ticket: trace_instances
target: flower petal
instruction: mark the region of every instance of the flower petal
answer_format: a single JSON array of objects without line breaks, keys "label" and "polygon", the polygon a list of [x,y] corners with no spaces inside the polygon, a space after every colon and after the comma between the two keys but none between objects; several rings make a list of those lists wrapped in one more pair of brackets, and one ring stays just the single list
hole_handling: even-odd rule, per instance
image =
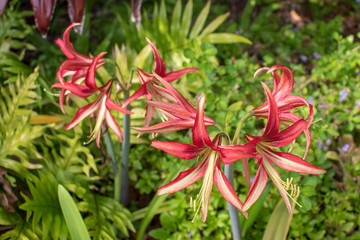
[{"label": "flower petal", "polygon": [[297,156],[289,153],[280,152],[276,152],[268,148],[263,148],[265,149],[261,149],[261,153],[264,158],[280,167],[280,168],[284,169],[288,171],[303,173],[316,175],[325,173],[326,171],[325,170],[315,166],[311,164]]},{"label": "flower petal", "polygon": [[76,95],[83,98],[86,98],[90,96],[96,92],[98,90],[94,89],[90,89],[87,87],[77,84],[73,83],[69,83],[65,82],[66,83],[56,83],[51,86],[51,88],[59,88],[67,90]]},{"label": "flower petal", "polygon": [[187,160],[195,158],[201,155],[205,150],[204,148],[199,148],[199,147],[187,144],[175,142],[155,141],[153,141],[151,145],[151,146],[166,152],[176,157]]},{"label": "flower petal", "polygon": [[265,169],[275,186],[276,186],[284,201],[286,206],[287,206],[290,216],[292,217],[292,209],[290,201],[288,195],[287,191],[285,190],[283,185],[279,182],[279,179],[281,179],[281,177],[274,167],[273,167],[271,163],[269,162],[264,158],[263,157],[263,161],[264,167]]},{"label": "flower petal", "polygon": [[210,139],[209,135],[206,129],[204,121],[204,115],[205,95],[201,96],[198,103],[196,119],[195,118],[194,128],[192,129],[193,137],[192,135],[193,143],[194,145],[201,148],[206,147],[206,145],[211,147],[214,151],[216,148]]},{"label": "flower petal", "polygon": [[243,205],[242,203],[236,194],[232,186],[226,177],[221,171],[219,164],[215,167],[214,180],[214,182],[222,196],[226,199],[225,200],[232,204],[235,207],[242,212],[246,219],[247,217],[247,212],[243,210]]},{"label": "flower petal", "polygon": [[112,115],[111,114],[109,110],[106,110],[105,115],[105,119],[109,128],[111,129],[118,138],[121,143],[123,140],[123,134],[119,126],[116,122]]},{"label": "flower petal", "polygon": [[142,96],[147,94],[148,91],[147,90],[146,85],[142,85],[138,90],[137,89],[133,95],[132,95],[124,102],[123,107],[126,107],[127,106],[132,102]]},{"label": "flower petal", "polygon": [[266,127],[264,131],[263,137],[270,137],[270,136],[279,132],[279,115],[277,106],[273,96],[268,87],[263,83],[262,84],[265,90],[267,96],[269,109],[269,115]]},{"label": "flower petal", "polygon": [[307,128],[308,123],[305,120],[301,119],[295,123],[289,127],[288,127],[282,131],[263,140],[267,145],[275,147],[279,147],[284,146],[294,141],[301,133],[303,131]]},{"label": "flower petal", "polygon": [[148,127],[133,127],[131,128],[142,133],[163,133],[172,132],[189,128],[192,128],[194,124],[194,121],[182,119],[172,119],[167,121]]},{"label": "flower petal", "polygon": [[101,57],[107,53],[105,52],[101,52],[94,58],[87,71],[85,79],[85,82],[84,82],[86,86],[92,89],[96,89],[98,88],[95,81],[95,73],[97,68],[96,68],[100,60],[102,60]]},{"label": "flower petal", "polygon": [[287,95],[293,90],[294,83],[294,79],[292,71],[288,68],[284,66],[280,65],[273,65],[268,71],[268,73],[271,73],[275,71],[276,70],[280,70],[282,71],[279,83],[278,84],[277,91],[274,96],[275,96],[276,99],[281,99],[288,96]]},{"label": "flower petal", "polygon": [[257,200],[260,196],[266,186],[268,178],[267,173],[264,168],[262,164],[260,164],[254,180],[248,194],[243,206],[243,211],[247,211]]},{"label": "flower petal", "polygon": [[198,165],[188,170],[181,172],[180,173],[175,179],[171,181],[167,184],[159,188],[157,192],[157,195],[170,194],[185,188],[200,179],[205,173],[207,165],[207,161],[203,161]]},{"label": "flower petal", "polygon": [[123,107],[117,104],[108,97],[107,96],[106,103],[106,107],[111,110],[114,110],[119,111],[126,114],[131,114],[133,113]]},{"label": "flower petal", "polygon": [[201,70],[197,68],[184,68],[184,69],[173,71],[168,73],[163,77],[167,82],[171,82],[176,80],[180,78],[182,76],[190,72],[197,71]]},{"label": "flower petal", "polygon": [[90,103],[83,107],[79,109],[78,110],[75,115],[73,119],[65,126],[65,129],[68,130],[74,127],[81,121],[97,110],[99,108],[102,101],[102,98],[98,97],[95,101]]},{"label": "flower petal", "polygon": [[81,25],[80,23],[73,23],[67,27],[64,33],[63,38],[64,39],[57,39],[56,42],[59,46],[63,53],[69,58],[75,58],[79,60],[87,62],[90,64],[92,60],[92,58],[85,56],[75,51],[73,45],[70,41],[69,37],[71,29],[76,26]]},{"label": "flower petal", "polygon": [[229,164],[234,162],[240,159],[247,158],[253,158],[256,156],[256,152],[255,145],[256,147],[256,142],[250,142],[245,144],[233,145],[223,146],[219,147],[219,148],[221,155],[221,159],[224,164]]},{"label": "flower petal", "polygon": [[166,71],[165,65],[164,63],[160,56],[156,46],[147,38],[146,39],[146,40],[151,47],[154,55],[155,67],[154,72],[163,77],[164,75],[165,77]]}]

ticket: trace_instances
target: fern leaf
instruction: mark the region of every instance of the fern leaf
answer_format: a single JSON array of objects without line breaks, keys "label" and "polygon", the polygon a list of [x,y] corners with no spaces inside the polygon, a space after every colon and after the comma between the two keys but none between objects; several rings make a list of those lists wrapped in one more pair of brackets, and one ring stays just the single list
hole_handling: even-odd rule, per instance
[{"label": "fern leaf", "polygon": [[0,240],[5,240],[22,239],[26,239],[39,240],[41,235],[41,231],[38,227],[34,230],[32,229],[30,224],[29,224],[23,219],[19,213],[15,212],[16,213],[11,213],[7,212],[2,208],[0,208],[0,225],[6,226],[10,226],[9,227],[13,226],[13,228],[4,233],[0,235]]},{"label": "fern leaf", "polygon": [[80,202],[78,206],[80,211],[88,212],[91,214],[85,218],[85,222],[88,228],[94,230],[89,232],[93,239],[115,239],[113,224],[114,222],[117,229],[121,231],[124,235],[129,236],[128,230],[135,231],[131,221],[132,217],[131,213],[119,203],[113,199],[107,197],[96,195],[87,195],[84,199],[84,201]]},{"label": "fern leaf", "polygon": [[[49,172],[43,172],[39,171],[39,178],[35,178],[33,182],[28,181],[29,189],[33,199],[31,199],[23,193],[22,195],[25,201],[25,202],[19,207],[27,212],[27,221],[31,221],[33,230],[37,228],[41,222],[42,235],[47,236],[49,235],[53,237],[50,239],[67,239],[68,232],[65,220],[63,217],[58,198],[57,191],[57,187],[59,183],[53,175]],[[30,219],[32,215],[32,219]]]},{"label": "fern leaf", "polygon": [[18,76],[16,83],[9,83],[7,87],[1,86],[0,93],[0,104],[2,112],[0,116],[0,160],[0,166],[10,169],[14,171],[23,178],[27,177],[32,178],[32,177],[26,169],[38,169],[42,167],[40,164],[35,164],[30,162],[29,155],[35,158],[39,158],[41,157],[32,141],[43,134],[45,127],[41,126],[31,126],[28,124],[30,116],[34,114],[29,105],[35,102],[38,96],[34,90],[38,86],[34,83],[38,76],[37,69],[34,73],[25,78]]}]

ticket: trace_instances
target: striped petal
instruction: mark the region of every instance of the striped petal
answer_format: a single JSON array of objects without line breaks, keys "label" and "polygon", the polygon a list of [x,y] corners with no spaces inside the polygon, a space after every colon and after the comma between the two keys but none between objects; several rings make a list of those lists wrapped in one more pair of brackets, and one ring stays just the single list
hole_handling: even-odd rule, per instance
[{"label": "striped petal", "polygon": [[167,184],[159,188],[157,192],[157,195],[170,194],[185,188],[200,179],[205,173],[207,165],[207,161],[203,161],[198,165],[188,170],[181,172],[180,173],[175,179],[171,181]]},{"label": "striped petal", "polygon": [[201,155],[206,149],[197,147],[192,145],[181,143],[173,142],[157,141],[153,141],[151,145],[151,146],[161,150],[181,159],[189,160],[197,157]]},{"label": "striped petal", "polygon": [[271,163],[269,162],[264,158],[263,161],[264,167],[269,176],[274,184],[278,190],[284,201],[286,206],[287,206],[290,216],[292,217],[292,209],[290,201],[288,195],[287,191],[285,190],[283,185],[280,183],[281,177],[274,167],[273,167]]},{"label": "striped petal", "polygon": [[190,72],[196,71],[200,71],[199,70],[198,68],[186,68],[179,70],[170,72],[166,74],[163,78],[168,82],[172,82],[178,79],[182,76]]},{"label": "striped petal", "polygon": [[194,121],[182,119],[172,119],[167,121],[148,127],[135,127],[131,128],[142,133],[164,133],[182,130],[185,129],[192,128],[194,125]]},{"label": "striped petal", "polygon": [[264,168],[262,164],[260,164],[254,180],[252,184],[249,192],[243,206],[243,211],[247,211],[257,200],[260,196],[266,186],[268,178],[267,173]]},{"label": "striped petal", "polygon": [[261,151],[262,156],[269,161],[275,164],[281,168],[288,171],[303,173],[316,175],[325,173],[326,171],[309,163],[301,158],[295,155],[288,153],[280,152],[276,152],[268,148],[262,148]]},{"label": "striped petal", "polygon": [[112,115],[111,114],[109,110],[106,110],[105,115],[105,119],[109,128],[111,129],[118,138],[121,143],[123,140],[123,134],[119,126],[116,122]]},{"label": "striped petal", "polygon": [[214,182],[222,196],[230,203],[240,211],[241,211],[243,215],[247,218],[247,213],[243,209],[243,205],[242,203],[235,192],[232,185],[230,183],[226,177],[222,172],[220,168],[220,167],[219,163],[215,168],[214,178]]},{"label": "striped petal", "polygon": [[263,83],[262,84],[265,90],[267,96],[269,107],[269,115],[266,127],[264,131],[263,137],[270,137],[270,136],[279,132],[279,115],[277,106],[273,96],[271,93],[269,88]]},{"label": "striped petal", "polygon": [[282,131],[265,139],[263,139],[263,142],[270,146],[277,147],[285,146],[286,145],[294,141],[301,133],[303,131],[307,128],[308,123],[305,120],[301,119],[295,123],[289,127],[288,127]]},{"label": "striped petal", "polygon": [[154,72],[159,75],[163,77],[164,75],[165,77],[166,71],[165,65],[164,63],[160,56],[156,46],[147,38],[146,39],[146,40],[151,47],[154,55],[155,67]]},{"label": "striped petal", "polygon": [[76,95],[83,98],[86,98],[90,96],[96,92],[98,90],[94,89],[90,89],[87,87],[77,84],[73,83],[69,83],[65,82],[66,83],[56,83],[51,86],[51,88],[59,88],[67,90]]},{"label": "striped petal", "polygon": [[127,106],[132,102],[142,96],[146,95],[148,91],[147,90],[146,85],[142,85],[138,90],[137,89],[133,95],[132,95],[124,102],[123,107],[126,107]]},{"label": "striped petal", "polygon": [[123,107],[117,104],[108,97],[106,99],[106,103],[105,103],[107,108],[111,110],[114,110],[119,111],[126,114],[131,114],[133,113]]},{"label": "striped petal", "polygon": [[102,56],[106,54],[106,52],[101,52],[94,58],[87,71],[85,79],[85,82],[84,82],[86,86],[92,89],[96,89],[98,88],[96,84],[95,77],[95,73],[97,68],[96,67],[101,60],[103,61],[101,58]]},{"label": "striped petal", "polygon": [[98,97],[94,102],[90,103],[83,107],[79,109],[78,110],[75,115],[71,122],[68,123],[65,127],[66,130],[68,130],[74,127],[80,122],[91,114],[93,113],[99,108],[102,101],[102,98]]},{"label": "striped petal", "polygon": [[206,129],[204,121],[204,114],[205,96],[201,96],[198,103],[196,119],[195,118],[194,128],[192,129],[193,137],[192,135],[193,143],[194,145],[201,148],[208,146],[210,146],[214,151],[216,148],[210,139],[209,135]]}]

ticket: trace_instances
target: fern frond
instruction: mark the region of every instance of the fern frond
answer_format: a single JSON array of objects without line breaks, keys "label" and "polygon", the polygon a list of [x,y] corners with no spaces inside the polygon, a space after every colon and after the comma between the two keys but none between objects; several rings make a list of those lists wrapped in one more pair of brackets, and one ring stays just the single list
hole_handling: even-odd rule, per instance
[{"label": "fern frond", "polygon": [[0,208],[0,225],[7,226],[11,229],[4,233],[0,235],[0,240],[9,240],[26,239],[39,240],[41,235],[41,231],[38,227],[34,230],[32,229],[30,224],[29,224],[23,219],[19,213],[15,212],[16,213],[11,213],[7,212],[2,208]]},{"label": "fern frond", "polygon": [[6,87],[1,85],[0,94],[0,105],[2,114],[0,116],[0,160],[0,166],[14,171],[23,177],[29,176],[27,169],[37,169],[42,167],[42,165],[29,162],[29,155],[36,158],[40,158],[41,157],[32,141],[43,134],[45,127],[41,126],[30,126],[28,123],[30,115],[36,114],[31,109],[31,104],[35,102],[38,97],[37,93],[33,90],[38,86],[34,83],[38,76],[37,70],[25,79],[19,76],[15,84],[10,82]]},{"label": "fern frond", "polygon": [[115,223],[116,228],[124,234],[124,235],[129,236],[128,230],[135,231],[131,221],[132,217],[131,213],[124,207],[119,203],[113,199],[107,197],[96,195],[86,195],[83,202],[80,202],[78,206],[80,211],[87,212],[91,214],[85,218],[85,222],[93,239],[115,239],[113,223]]},{"label": "fern frond", "polygon": [[91,153],[89,148],[85,146],[82,139],[84,135],[80,128],[75,128],[74,131],[70,131],[65,134],[60,131],[53,129],[53,135],[47,135],[49,134],[44,135],[45,142],[42,146],[44,156],[43,158],[46,163],[48,167],[52,168],[54,174],[60,169],[76,174],[79,173],[85,173],[86,177],[90,177],[90,172],[91,170],[96,173],[98,173],[95,159]]},{"label": "fern frond", "polygon": [[28,181],[29,189],[33,199],[31,199],[23,193],[22,195],[25,201],[25,202],[19,207],[27,212],[27,222],[31,217],[32,227],[33,230],[37,228],[41,221],[41,227],[42,233],[45,237],[49,235],[53,238],[50,239],[67,239],[68,232],[65,220],[62,213],[58,198],[57,190],[59,182],[57,180],[50,172],[43,172],[39,171],[39,178],[35,178],[32,182]]}]

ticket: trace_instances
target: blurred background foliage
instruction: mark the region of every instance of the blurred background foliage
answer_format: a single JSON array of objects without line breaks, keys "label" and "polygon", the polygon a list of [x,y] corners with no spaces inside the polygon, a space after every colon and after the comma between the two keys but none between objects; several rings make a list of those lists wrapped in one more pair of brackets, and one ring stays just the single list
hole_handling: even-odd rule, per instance
[{"label": "blurred background foliage", "polygon": [[[108,51],[107,57],[130,67],[143,67],[149,73],[153,67],[152,53],[146,47],[145,37],[150,38],[157,46],[169,71],[185,67],[199,67],[201,72],[190,74],[174,83],[178,90],[193,102],[203,92],[206,96],[206,113],[232,132],[241,116],[264,101],[265,97],[260,82],[273,83],[270,75],[262,74],[254,78],[253,74],[259,67],[280,64],[290,67],[295,75],[294,94],[301,95],[314,105],[315,119],[311,129],[313,142],[307,161],[328,171],[325,175],[309,176],[279,171],[283,178],[292,177],[302,190],[298,200],[303,208],[296,207],[287,239],[360,239],[360,215],[359,211],[360,173],[360,1],[320,0],[298,1],[250,0],[246,1],[220,0],[205,5],[202,1],[143,1],[140,31],[130,19],[130,2],[110,0],[106,1],[87,0],[83,35],[71,34],[76,49],[85,55]],[[57,196],[57,187],[60,183],[70,192],[80,211],[91,236],[95,239],[114,239],[117,232],[121,238],[135,238],[149,204],[157,190],[172,171],[180,171],[194,166],[192,161],[185,162],[150,147],[147,134],[136,142],[148,144],[133,144],[131,148],[130,167],[130,205],[125,207],[113,200],[113,184],[112,164],[105,148],[98,149],[93,142],[85,146],[90,123],[85,121],[72,131],[63,130],[65,122],[69,122],[76,111],[69,107],[65,116],[58,110],[57,97],[48,89],[56,81],[56,70],[65,58],[55,43],[69,24],[65,1],[58,1],[46,40],[36,31],[29,1],[14,0],[9,2],[0,19],[0,80],[1,84],[0,113],[0,239],[41,239],[50,232],[52,238],[68,239],[68,233]],[[231,239],[231,229],[226,203],[214,187],[207,222],[191,221],[194,214],[188,201],[201,188],[198,182],[170,196],[160,204],[144,235],[149,239]],[[251,219],[242,221],[243,239],[261,239],[272,213],[281,198],[275,187],[269,186],[249,212]],[[235,191],[243,198],[248,193],[240,162],[236,166]],[[190,142],[191,132],[183,131],[157,136],[159,140]],[[265,120],[252,119],[244,124],[244,132],[256,134],[265,126]],[[134,104],[134,124],[141,124],[143,102]],[[108,63],[101,72],[101,78],[105,82],[116,68]],[[306,140],[303,135],[292,151],[302,157]],[[112,136],[116,155],[121,156],[120,143]],[[136,60],[142,50],[143,63]],[[305,107],[299,114],[307,116]],[[134,90],[139,83],[134,79]]]}]

